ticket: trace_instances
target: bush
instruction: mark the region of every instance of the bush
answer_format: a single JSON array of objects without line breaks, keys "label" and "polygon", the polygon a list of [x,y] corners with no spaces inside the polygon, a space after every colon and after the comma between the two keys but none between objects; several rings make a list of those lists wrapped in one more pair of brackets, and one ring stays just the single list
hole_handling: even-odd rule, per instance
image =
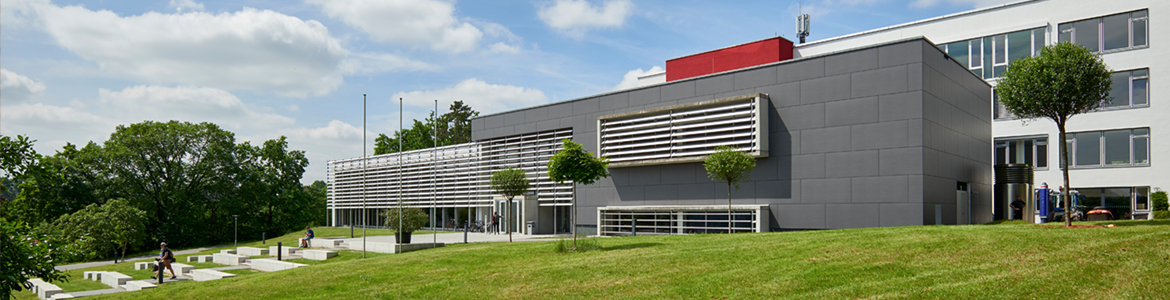
[{"label": "bush", "polygon": [[1152,206],[1154,211],[1168,211],[1168,207],[1170,207],[1170,203],[1168,201],[1167,192],[1163,191],[1159,191],[1152,194],[1151,195]]},{"label": "bush", "polygon": [[421,208],[402,208],[402,228],[398,228],[399,224],[399,209],[392,209],[383,209],[381,215],[386,218],[387,228],[400,232],[407,233],[411,233],[419,229],[428,222],[429,217]]},{"label": "bush", "polygon": [[1154,214],[1154,219],[1170,219],[1170,211],[1155,211]]}]

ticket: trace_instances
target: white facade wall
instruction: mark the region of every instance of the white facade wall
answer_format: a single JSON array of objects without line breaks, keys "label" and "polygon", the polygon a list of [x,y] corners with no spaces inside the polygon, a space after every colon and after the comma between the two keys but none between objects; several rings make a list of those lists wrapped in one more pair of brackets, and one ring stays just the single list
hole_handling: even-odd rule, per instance
[{"label": "white facade wall", "polygon": [[[1092,112],[1073,117],[1068,124],[1068,133],[1117,129],[1150,128],[1150,166],[1136,166],[1089,168],[1074,168],[1070,170],[1070,180],[1074,188],[1141,187],[1170,189],[1170,88],[1165,83],[1170,76],[1170,61],[1167,57],[1166,45],[1170,42],[1170,23],[1170,1],[1152,0],[1103,1],[1095,0],[1028,0],[958,13],[799,45],[795,47],[795,57],[816,55],[909,37],[924,36],[939,45],[959,41],[1041,27],[1046,29],[1046,44],[1056,44],[1059,24],[1144,9],[1148,9],[1148,47],[1104,53],[1102,57],[1110,69],[1117,71],[1147,68],[1149,72],[1149,106]],[[1048,168],[1036,171],[1035,183],[1047,182],[1053,188],[1064,184],[1059,166],[1060,138],[1055,124],[1047,119],[1024,122],[1020,120],[995,120],[992,127],[994,138],[1033,136],[1048,136]]]}]

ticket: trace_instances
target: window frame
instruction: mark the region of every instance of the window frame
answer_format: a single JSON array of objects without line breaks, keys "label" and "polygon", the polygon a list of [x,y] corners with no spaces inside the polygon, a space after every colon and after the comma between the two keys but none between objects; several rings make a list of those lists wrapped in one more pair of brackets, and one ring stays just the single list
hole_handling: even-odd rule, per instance
[{"label": "window frame", "polygon": [[[1140,68],[1113,72],[1110,74],[1127,73],[1127,92],[1125,96],[1128,97],[1126,105],[1108,106],[1103,105],[1096,110],[1100,111],[1119,110],[1123,109],[1142,108],[1146,108],[1150,106],[1150,77],[1148,68]],[[1134,81],[1145,80],[1145,104],[1134,104]],[[1143,75],[1134,75],[1141,71],[1145,71]],[[1110,96],[1114,96],[1116,98],[1110,90]]]},{"label": "window frame", "polygon": [[[1057,24],[1057,42],[1062,41],[1061,36],[1068,34],[1067,42],[1077,44],[1076,38],[1077,36],[1075,23],[1089,21],[1096,21],[1097,32],[1096,45],[1097,49],[1094,53],[1103,54],[1148,48],[1150,31],[1149,28],[1149,16],[1148,9],[1140,9],[1131,11],[1091,18],[1068,21]],[[1105,49],[1105,39],[1106,35],[1104,22],[1105,18],[1117,16],[1120,15],[1128,15],[1126,24],[1128,42],[1126,47],[1111,49]],[[1142,39],[1145,43],[1141,45],[1135,45],[1135,23],[1142,22],[1144,27]],[[1134,14],[1142,13],[1143,16],[1135,17]]]},{"label": "window frame", "polygon": [[[993,147],[995,152],[993,156],[993,161],[998,165],[1001,152],[1000,148],[1005,148],[1005,153],[1011,146],[1007,143],[1019,142],[1023,143],[1031,140],[1031,165],[1035,170],[1042,171],[1047,170],[1052,166],[1048,161],[1051,156],[1048,152],[1051,146],[1048,135],[1030,135],[1028,136],[1018,136],[997,138],[993,139]],[[1040,161],[1040,152],[1044,152],[1044,167],[1037,166]],[[1005,157],[1005,162],[1009,164],[1016,164],[1010,160]],[[1044,151],[1038,151],[1041,146],[1045,147]],[[1026,149],[1024,153],[1029,153]],[[1003,147],[999,146],[1003,143]]]},{"label": "window frame", "polygon": [[[1125,128],[1093,131],[1073,132],[1067,132],[1064,147],[1068,148],[1070,161],[1067,165],[1072,169],[1118,168],[1135,167],[1147,167],[1152,165],[1152,159],[1149,157],[1151,148],[1150,137],[1150,132],[1148,127],[1143,127],[1139,128]],[[1129,159],[1127,164],[1110,164],[1107,160],[1107,141],[1105,132],[1125,130],[1129,132],[1129,136],[1127,140],[1128,148],[1128,155]],[[1078,134],[1088,134],[1090,133],[1096,134],[1097,142],[1097,164],[1089,165],[1079,165],[1077,162],[1078,149],[1080,141],[1077,137]],[[1137,162],[1135,152],[1135,139],[1145,139],[1145,162],[1141,163]],[[1134,134],[1138,130],[1144,130],[1145,134]]]}]

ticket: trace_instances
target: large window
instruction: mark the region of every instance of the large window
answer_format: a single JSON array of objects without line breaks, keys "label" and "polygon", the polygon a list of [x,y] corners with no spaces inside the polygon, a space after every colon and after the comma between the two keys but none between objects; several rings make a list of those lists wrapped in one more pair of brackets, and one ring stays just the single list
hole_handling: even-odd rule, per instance
[{"label": "large window", "polygon": [[1048,166],[1047,161],[1048,157],[1048,141],[1047,137],[1019,137],[1015,138],[995,139],[995,164],[1026,164],[1038,169],[1046,169]]},{"label": "large window", "polygon": [[1037,54],[1040,48],[1044,47],[1045,33],[1044,28],[1038,28],[956,42],[946,44],[940,47],[957,61],[967,67],[973,72],[987,79],[998,77],[1006,71],[1006,67],[1011,61]]},{"label": "large window", "polygon": [[1135,166],[1149,165],[1149,129],[1145,128],[1073,133],[1068,134],[1066,145],[1071,151],[1070,156],[1073,160],[1071,165],[1075,168],[1088,167]]},{"label": "large window", "polygon": [[1121,50],[1147,46],[1148,19],[1146,10],[1136,11],[1097,18],[1059,24],[1059,32],[1058,39],[1061,43],[1067,41],[1081,45],[1095,52]]},{"label": "large window", "polygon": [[1111,102],[1103,103],[1102,108],[1119,108],[1141,106],[1148,106],[1149,93],[1148,89],[1149,85],[1148,69],[1142,69],[1138,70],[1117,72],[1113,73],[1112,78],[1113,83],[1109,95],[1113,98]]},{"label": "large window", "polygon": [[1113,219],[1129,219],[1133,218],[1133,213],[1148,213],[1150,209],[1149,197],[1149,187],[1111,187],[1109,188],[1080,188],[1076,189],[1080,194],[1084,196],[1084,202],[1079,204],[1078,209],[1085,211],[1091,210],[1097,207],[1103,207],[1111,213]]}]

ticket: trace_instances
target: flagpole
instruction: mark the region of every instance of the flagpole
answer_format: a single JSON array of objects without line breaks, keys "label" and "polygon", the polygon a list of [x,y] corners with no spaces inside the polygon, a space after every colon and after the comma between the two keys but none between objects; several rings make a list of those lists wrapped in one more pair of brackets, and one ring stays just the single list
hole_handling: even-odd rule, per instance
[{"label": "flagpole", "polygon": [[363,246],[363,258],[366,258],[366,227],[368,227],[367,194],[366,196],[367,188],[367,182],[368,160],[366,156],[366,94],[363,94],[363,143],[362,150],[363,148],[362,162],[363,170],[362,174],[363,184],[362,198],[363,206],[363,236],[362,240]]},{"label": "flagpole", "polygon": [[[437,131],[438,122],[437,105],[437,99],[434,100],[435,109],[432,118],[432,127],[433,131],[432,138],[433,142],[432,159],[433,168],[432,169],[432,191],[433,195],[432,212],[432,216],[437,208],[437,168],[438,164],[437,155],[437,138],[438,140]],[[432,247],[437,246],[437,230],[433,230],[433,242]],[[439,218],[435,216],[436,223]]]},{"label": "flagpole", "polygon": [[402,122],[402,105],[403,101],[400,97],[400,123],[398,141],[398,173],[398,213],[399,225],[396,233],[399,237],[395,244],[401,244],[401,240],[405,238],[401,230],[403,225],[402,213],[402,140],[405,136],[405,134],[402,130],[403,123]]}]

